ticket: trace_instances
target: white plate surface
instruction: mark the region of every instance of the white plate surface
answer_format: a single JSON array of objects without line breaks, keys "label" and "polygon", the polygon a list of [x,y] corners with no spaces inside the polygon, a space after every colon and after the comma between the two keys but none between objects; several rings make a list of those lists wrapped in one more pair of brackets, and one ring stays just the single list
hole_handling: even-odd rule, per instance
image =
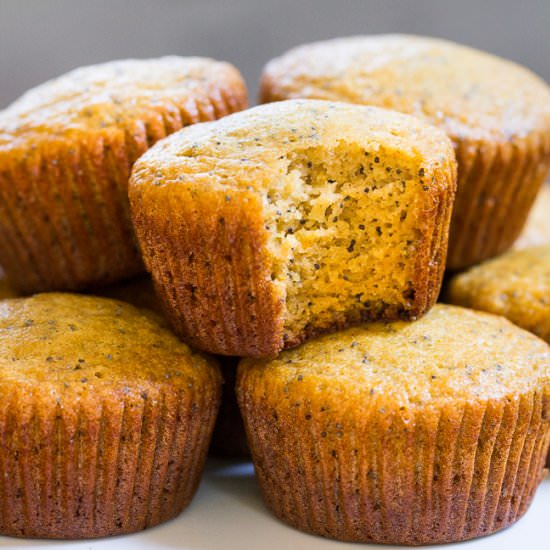
[{"label": "white plate surface", "polygon": [[[389,550],[402,547],[341,543],[305,534],[284,525],[274,518],[263,505],[251,464],[210,460],[198,492],[188,509],[177,518],[163,525],[134,535],[76,542],[38,541],[0,537],[0,547],[5,549],[84,550],[143,550],[147,549],[188,550],[339,550],[347,549],[375,550]],[[516,525],[495,535],[463,543],[441,546],[446,550],[550,550],[550,476],[543,481],[529,511]]]}]

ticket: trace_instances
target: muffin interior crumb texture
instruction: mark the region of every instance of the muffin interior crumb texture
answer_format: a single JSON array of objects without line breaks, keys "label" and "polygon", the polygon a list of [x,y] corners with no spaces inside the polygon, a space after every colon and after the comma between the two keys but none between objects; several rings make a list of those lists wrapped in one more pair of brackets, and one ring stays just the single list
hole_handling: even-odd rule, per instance
[{"label": "muffin interior crumb texture", "polygon": [[344,315],[361,317],[361,310],[382,312],[388,306],[398,304],[398,308],[404,311],[410,307],[414,294],[413,282],[415,265],[409,261],[422,239],[415,229],[418,225],[417,193],[414,180],[420,179],[416,159],[408,159],[382,147],[375,151],[369,151],[360,146],[343,140],[332,149],[321,145],[295,150],[285,156],[284,181],[276,183],[267,193],[269,215],[265,227],[270,231],[273,266],[272,279],[281,286],[286,297],[284,328],[286,338],[292,340],[313,322],[325,327]]}]

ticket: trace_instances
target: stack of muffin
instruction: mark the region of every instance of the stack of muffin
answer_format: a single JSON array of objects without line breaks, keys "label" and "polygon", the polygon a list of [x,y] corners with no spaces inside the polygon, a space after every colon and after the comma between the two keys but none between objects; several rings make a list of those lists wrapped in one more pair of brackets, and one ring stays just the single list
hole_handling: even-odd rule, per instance
[{"label": "stack of muffin", "polygon": [[[261,78],[261,105],[248,110],[244,81],[231,65],[197,57],[115,62],[77,70],[28,92],[0,115],[0,261],[15,292],[38,295],[1,301],[0,446],[0,533],[34,537],[94,537],[140,530],[174,517],[187,505],[197,487],[222,400],[212,449],[221,454],[247,453],[237,400],[264,500],[277,517],[299,529],[341,540],[413,545],[457,541],[492,533],[513,523],[526,511],[542,478],[550,439],[550,346],[550,328],[550,247],[529,248],[532,242],[550,242],[546,189],[533,213],[530,227],[511,253],[550,167],[550,88],[526,69],[477,51],[441,40],[393,35],[344,39],[304,46],[268,63]],[[436,304],[446,268],[450,276],[445,296],[455,305]],[[147,269],[155,286],[147,279],[123,282]]]}]

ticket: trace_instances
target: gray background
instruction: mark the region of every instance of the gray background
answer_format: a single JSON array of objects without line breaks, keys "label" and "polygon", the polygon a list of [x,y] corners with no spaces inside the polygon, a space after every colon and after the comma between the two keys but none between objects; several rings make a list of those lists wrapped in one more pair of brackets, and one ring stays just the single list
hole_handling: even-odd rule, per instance
[{"label": "gray background", "polygon": [[27,88],[75,67],[116,58],[157,56],[168,53],[209,56],[233,62],[241,69],[249,84],[252,100],[256,98],[257,82],[263,63],[294,45],[313,40],[353,34],[389,32],[407,32],[445,37],[502,55],[529,66],[550,82],[550,0],[270,0],[0,0],[0,108],[5,106]]}]

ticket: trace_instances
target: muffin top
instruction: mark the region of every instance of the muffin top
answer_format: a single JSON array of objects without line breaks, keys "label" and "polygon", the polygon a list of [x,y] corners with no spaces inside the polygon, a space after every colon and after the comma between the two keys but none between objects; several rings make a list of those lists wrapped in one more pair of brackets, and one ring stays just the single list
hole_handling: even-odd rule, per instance
[{"label": "muffin top", "polygon": [[0,395],[6,396],[17,389],[47,400],[54,398],[59,402],[89,395],[140,395],[152,387],[167,386],[177,390],[219,384],[220,375],[214,363],[192,350],[169,331],[158,317],[152,313],[115,300],[64,293],[45,293],[26,298],[7,299],[0,302]]},{"label": "muffin top", "polygon": [[157,59],[137,60],[121,60],[80,68],[47,82],[28,91],[0,114],[0,151],[16,149],[21,145],[28,145],[37,141],[82,134],[108,134],[122,127],[127,128],[147,118],[144,114],[158,111],[159,115],[171,119],[180,117],[179,109],[183,107],[194,121],[198,121],[202,112],[214,114],[217,110],[211,99],[217,100],[217,106],[235,97],[245,107],[246,99],[245,85],[239,73],[232,65],[206,58],[169,56]]},{"label": "muffin top", "polygon": [[264,70],[261,85],[261,100],[266,101],[302,97],[347,101],[382,106],[422,117],[442,128],[451,136],[457,139],[504,141],[519,139],[532,132],[550,132],[550,89],[542,80],[525,68],[485,53],[444,40],[406,35],[376,35],[337,39],[305,45],[291,50],[282,56],[271,61]]},{"label": "muffin top", "polygon": [[427,173],[438,167],[454,164],[454,155],[450,141],[443,132],[413,117],[383,109],[335,102],[308,100],[291,100],[256,107],[223,118],[217,121],[197,124],[184,129],[159,142],[145,153],[134,165],[132,179],[134,185],[151,184],[155,192],[164,187],[171,191],[172,185],[207,185],[209,189],[221,190],[264,191],[287,172],[293,152],[322,145],[335,147],[342,142],[357,144],[376,162],[376,152],[384,147],[386,164],[391,164],[392,150],[398,150],[400,155],[407,155],[423,164]]},{"label": "muffin top", "polygon": [[501,398],[541,389],[550,384],[550,349],[546,343],[502,318],[453,306],[437,305],[419,321],[410,323],[402,322],[369,324],[312,340],[293,350],[285,351],[275,360],[242,360],[240,376],[252,372],[266,382],[266,395],[288,394],[291,400],[298,393],[313,400],[326,400],[330,402],[355,403],[375,400],[388,409],[437,407],[450,403],[467,402]]},{"label": "muffin top", "polygon": [[516,324],[535,333],[550,342],[550,244],[510,252],[472,268],[466,272],[456,276],[450,281],[447,292],[447,299],[453,303],[505,316]]},{"label": "muffin top", "polygon": [[520,249],[538,246],[546,244],[550,244],[550,184],[543,185],[530,212],[526,223],[520,235],[514,244],[513,249]]}]

